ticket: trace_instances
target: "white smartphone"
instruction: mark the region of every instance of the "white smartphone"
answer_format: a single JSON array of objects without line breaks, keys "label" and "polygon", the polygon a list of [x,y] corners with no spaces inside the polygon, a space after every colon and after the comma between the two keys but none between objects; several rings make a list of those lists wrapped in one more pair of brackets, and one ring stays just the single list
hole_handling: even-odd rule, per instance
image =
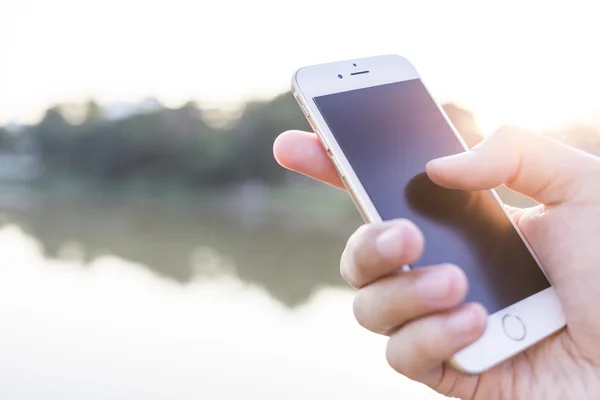
[{"label": "white smartphone", "polygon": [[432,159],[468,150],[466,146],[439,104],[435,101],[412,64],[404,58],[396,55],[385,55],[300,68],[293,77],[293,93],[313,129],[320,139],[365,221],[376,222],[398,218],[407,218],[415,222],[423,232],[426,242],[424,253],[419,262],[406,268],[416,268],[448,262],[461,266],[471,285],[465,301],[482,303],[489,312],[488,325],[484,335],[474,343],[456,354],[448,361],[451,366],[467,374],[480,373],[520,352],[562,328],[566,322],[560,303],[537,258],[527,242],[512,220],[495,191],[468,192],[441,188],[430,181],[425,172],[425,164]]}]

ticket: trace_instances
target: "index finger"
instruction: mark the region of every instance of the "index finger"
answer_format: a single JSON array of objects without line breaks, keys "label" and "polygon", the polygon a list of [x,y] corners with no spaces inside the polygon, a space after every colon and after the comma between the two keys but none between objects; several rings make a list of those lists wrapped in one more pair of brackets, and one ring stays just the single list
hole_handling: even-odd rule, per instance
[{"label": "index finger", "polygon": [[339,188],[345,190],[345,187],[332,163],[327,155],[316,134],[302,131],[292,130],[283,133],[278,136],[274,143],[274,155],[278,163],[286,168]]}]

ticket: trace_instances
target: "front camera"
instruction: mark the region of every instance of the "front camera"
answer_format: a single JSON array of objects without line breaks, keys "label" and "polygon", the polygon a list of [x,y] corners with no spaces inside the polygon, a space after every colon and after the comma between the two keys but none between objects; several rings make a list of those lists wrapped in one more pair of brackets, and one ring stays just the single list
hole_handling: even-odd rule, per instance
[{"label": "front camera", "polygon": [[339,79],[343,79],[343,75],[341,74],[339,74],[337,75]]}]

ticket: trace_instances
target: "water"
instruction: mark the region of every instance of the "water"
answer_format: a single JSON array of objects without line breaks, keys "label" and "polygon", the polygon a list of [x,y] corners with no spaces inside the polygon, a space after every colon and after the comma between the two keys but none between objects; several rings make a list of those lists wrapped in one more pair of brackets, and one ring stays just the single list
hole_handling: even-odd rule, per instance
[{"label": "water", "polygon": [[354,211],[335,222],[282,210],[274,212],[254,205],[251,219],[229,200],[194,202],[160,198],[97,196],[53,196],[11,191],[0,193],[6,215],[0,233],[0,396],[4,399],[335,399],[433,399],[441,396],[393,372],[385,362],[385,338],[364,331],[352,317],[352,291],[339,279],[338,260],[347,236],[359,222]]}]

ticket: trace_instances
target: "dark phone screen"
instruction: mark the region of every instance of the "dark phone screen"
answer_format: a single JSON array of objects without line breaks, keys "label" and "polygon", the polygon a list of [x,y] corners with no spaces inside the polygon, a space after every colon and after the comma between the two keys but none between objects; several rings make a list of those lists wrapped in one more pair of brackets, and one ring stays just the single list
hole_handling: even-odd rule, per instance
[{"label": "dark phone screen", "polygon": [[416,79],[316,97],[314,101],[381,216],[384,220],[407,218],[415,222],[423,232],[426,242],[423,256],[412,268],[449,262],[460,266],[468,276],[470,287],[466,301],[475,301],[484,305],[491,314],[549,287],[549,283],[491,191],[470,192],[445,189],[434,184],[425,173],[425,163],[435,158],[465,151],[420,79]]}]

